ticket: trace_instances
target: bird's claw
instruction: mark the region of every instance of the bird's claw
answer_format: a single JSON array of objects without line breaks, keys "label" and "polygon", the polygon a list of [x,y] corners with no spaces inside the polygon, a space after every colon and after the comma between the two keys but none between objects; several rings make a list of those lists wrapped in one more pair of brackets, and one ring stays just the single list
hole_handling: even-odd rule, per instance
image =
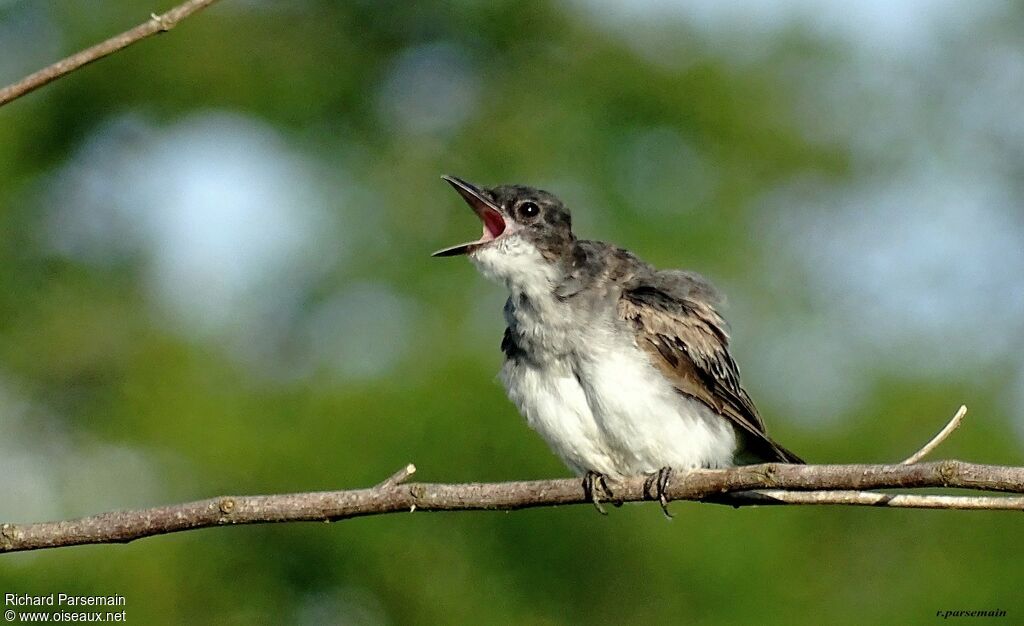
[{"label": "bird's claw", "polygon": [[668,508],[667,488],[672,476],[673,471],[671,467],[665,466],[650,475],[645,483],[645,492],[653,499],[657,499],[666,518],[672,519],[673,517]]},{"label": "bird's claw", "polygon": [[585,495],[592,503],[598,512],[603,515],[607,515],[607,511],[602,507],[600,500],[599,491],[603,491],[606,500],[613,498],[612,492],[607,483],[607,475],[592,471],[587,471],[582,480],[582,484]]}]

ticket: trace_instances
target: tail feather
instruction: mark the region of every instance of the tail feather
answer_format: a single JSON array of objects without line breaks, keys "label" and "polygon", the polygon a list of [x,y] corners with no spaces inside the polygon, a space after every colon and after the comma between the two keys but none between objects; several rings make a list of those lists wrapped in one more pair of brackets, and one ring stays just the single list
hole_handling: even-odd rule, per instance
[{"label": "tail feather", "polygon": [[757,435],[747,432],[745,447],[736,455],[738,464],[754,464],[778,462],[792,464],[807,464],[804,460],[763,433],[758,433]]}]

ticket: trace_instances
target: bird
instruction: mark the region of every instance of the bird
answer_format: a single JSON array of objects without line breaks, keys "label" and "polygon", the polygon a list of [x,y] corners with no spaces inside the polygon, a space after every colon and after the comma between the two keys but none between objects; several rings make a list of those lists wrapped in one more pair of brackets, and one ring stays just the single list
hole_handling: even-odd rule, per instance
[{"label": "bird", "polygon": [[728,326],[718,310],[722,299],[709,281],[693,271],[657,269],[622,247],[575,237],[568,207],[552,193],[516,183],[483,188],[454,176],[443,176],[482,221],[481,238],[434,252],[435,257],[466,255],[484,277],[505,286],[509,295],[504,307],[506,327],[501,343],[504,360],[499,377],[512,403],[567,467],[583,479],[584,491],[601,513],[600,494],[612,499],[607,479],[646,475],[645,489],[668,516],[666,491],[672,472],[770,462],[800,464],[804,461],[769,437],[760,414],[740,382],[740,371],[729,351]]}]

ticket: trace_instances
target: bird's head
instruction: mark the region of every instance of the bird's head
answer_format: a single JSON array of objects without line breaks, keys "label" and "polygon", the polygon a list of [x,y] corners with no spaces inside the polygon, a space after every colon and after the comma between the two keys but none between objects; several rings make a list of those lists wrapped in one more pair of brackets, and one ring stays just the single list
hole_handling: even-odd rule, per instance
[{"label": "bird's head", "polygon": [[558,198],[545,191],[521,185],[503,185],[491,188],[481,188],[453,176],[444,176],[443,179],[453,186],[482,221],[483,229],[482,236],[477,240],[436,251],[433,256],[449,256],[466,254],[485,275],[516,287],[525,288],[540,281],[554,282],[558,280],[565,261],[571,253],[575,239],[571,229],[571,220],[569,212]]}]

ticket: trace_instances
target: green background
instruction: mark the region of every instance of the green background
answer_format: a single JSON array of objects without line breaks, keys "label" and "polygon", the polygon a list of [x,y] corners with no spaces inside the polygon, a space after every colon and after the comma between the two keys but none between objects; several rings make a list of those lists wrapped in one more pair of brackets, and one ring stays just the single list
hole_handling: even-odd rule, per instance
[{"label": "green background", "polygon": [[[0,519],[24,523],[236,493],[271,493],[369,486],[411,461],[425,481],[494,481],[565,476],[566,471],[516,413],[497,382],[503,294],[462,259],[430,260],[429,252],[471,237],[480,227],[439,176],[448,172],[482,184],[520,182],[547,188],[567,200],[580,236],[615,241],[659,266],[700,270],[727,292],[736,359],[774,437],[812,462],[890,462],[909,456],[964,403],[972,408],[965,425],[935,456],[1021,465],[1024,391],[1024,188],[1020,184],[1024,131],[1024,10],[1010,3],[728,3],[493,2],[407,3],[225,0],[181,25],[0,109]],[[79,547],[0,557],[0,593],[123,594],[131,623],[573,623],[926,623],[946,609],[1002,609],[1022,619],[1021,516],[1008,513],[814,508],[739,509],[677,502],[668,523],[653,504],[623,506],[604,517],[583,506],[513,512],[392,515],[340,522],[203,530],[120,545]],[[145,2],[0,1],[0,83],[6,83],[167,8]]]}]

